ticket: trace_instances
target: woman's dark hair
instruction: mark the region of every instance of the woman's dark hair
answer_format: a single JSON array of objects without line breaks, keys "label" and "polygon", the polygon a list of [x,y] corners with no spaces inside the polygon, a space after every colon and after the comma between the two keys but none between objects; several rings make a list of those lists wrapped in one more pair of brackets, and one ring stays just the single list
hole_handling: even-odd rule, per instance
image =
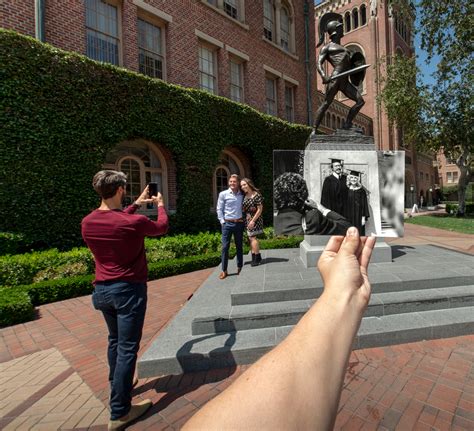
[{"label": "woman's dark hair", "polygon": [[277,211],[284,208],[291,208],[301,212],[304,208],[305,201],[308,199],[308,191],[306,182],[302,176],[296,173],[288,172],[279,176],[274,182],[274,199]]},{"label": "woman's dark hair", "polygon": [[243,181],[247,183],[251,190],[258,193],[259,194],[261,194],[260,190],[256,187],[251,179],[245,177],[240,180],[241,182]]}]

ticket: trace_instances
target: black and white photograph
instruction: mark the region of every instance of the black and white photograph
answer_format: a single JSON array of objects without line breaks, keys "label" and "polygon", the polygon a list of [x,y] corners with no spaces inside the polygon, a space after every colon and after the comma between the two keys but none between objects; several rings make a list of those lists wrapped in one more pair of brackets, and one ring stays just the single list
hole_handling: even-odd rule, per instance
[{"label": "black and white photograph", "polygon": [[362,236],[395,237],[403,236],[404,186],[404,152],[382,151],[311,150],[299,151],[274,151],[274,227],[276,235],[344,235],[348,227],[356,226]]}]

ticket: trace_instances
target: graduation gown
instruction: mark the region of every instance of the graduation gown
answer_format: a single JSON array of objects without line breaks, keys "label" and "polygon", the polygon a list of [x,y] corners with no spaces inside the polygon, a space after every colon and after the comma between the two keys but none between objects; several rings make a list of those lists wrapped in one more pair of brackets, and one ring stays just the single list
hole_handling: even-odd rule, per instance
[{"label": "graduation gown", "polygon": [[323,183],[321,198],[321,204],[326,208],[336,212],[342,215],[345,215],[345,205],[347,194],[347,177],[342,174],[338,180],[332,173],[330,176],[326,177]]},{"label": "graduation gown", "polygon": [[351,222],[353,226],[357,227],[361,236],[365,235],[365,226],[362,226],[362,217],[365,217],[366,221],[370,216],[367,197],[366,191],[362,188],[360,188],[355,190],[348,187],[347,193],[346,218]]}]

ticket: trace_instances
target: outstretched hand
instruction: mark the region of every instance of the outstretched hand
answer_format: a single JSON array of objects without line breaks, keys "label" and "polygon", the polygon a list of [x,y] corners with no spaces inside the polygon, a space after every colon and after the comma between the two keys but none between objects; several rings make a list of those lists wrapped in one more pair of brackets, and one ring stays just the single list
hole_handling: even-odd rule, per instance
[{"label": "outstretched hand", "polygon": [[357,305],[364,311],[367,306],[370,298],[371,290],[367,269],[376,240],[376,237],[366,237],[360,238],[357,228],[353,227],[348,229],[345,237],[339,236],[332,236],[328,243],[318,262],[318,268],[323,279],[326,294],[337,299],[346,298],[351,300],[355,299]]}]

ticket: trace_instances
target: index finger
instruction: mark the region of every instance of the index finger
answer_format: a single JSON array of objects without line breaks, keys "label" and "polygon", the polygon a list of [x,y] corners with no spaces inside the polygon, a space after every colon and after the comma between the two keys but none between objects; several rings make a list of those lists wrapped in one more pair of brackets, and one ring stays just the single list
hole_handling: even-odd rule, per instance
[{"label": "index finger", "polygon": [[369,264],[373,249],[375,245],[376,241],[376,237],[366,237],[365,243],[360,256],[359,260],[361,267],[366,269],[366,271]]}]

